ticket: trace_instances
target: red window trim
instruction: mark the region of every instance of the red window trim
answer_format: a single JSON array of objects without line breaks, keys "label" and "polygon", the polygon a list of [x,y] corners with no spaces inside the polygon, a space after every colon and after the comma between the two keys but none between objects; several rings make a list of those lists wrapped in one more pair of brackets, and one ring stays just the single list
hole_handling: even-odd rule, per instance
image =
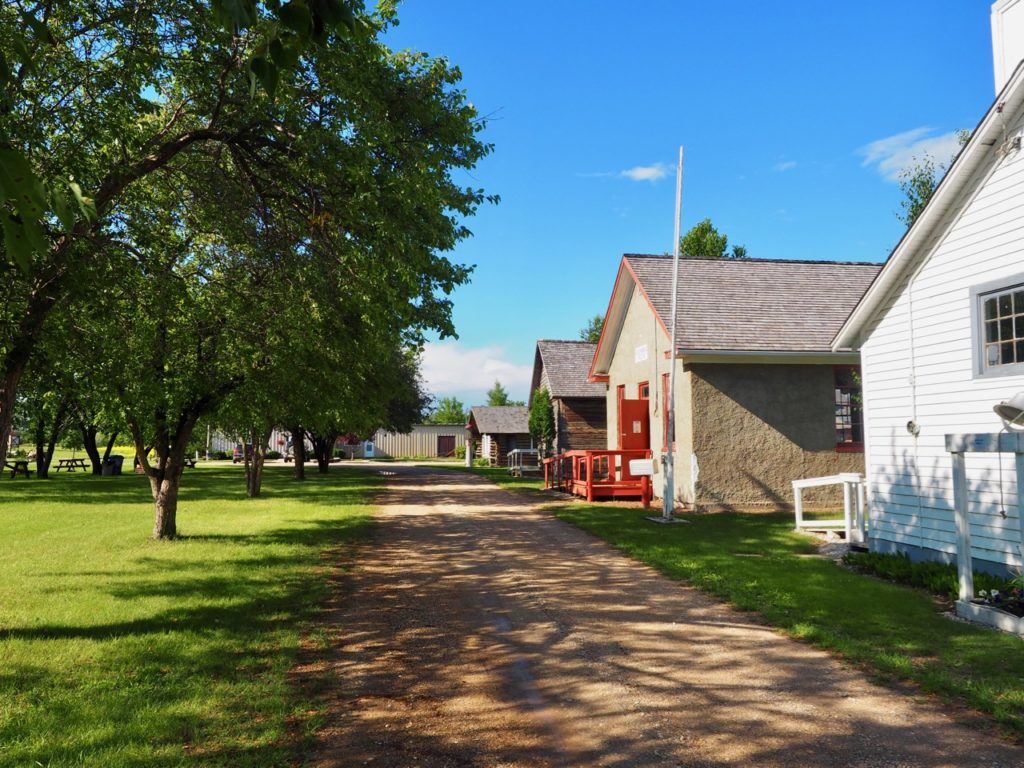
[{"label": "red window trim", "polygon": [[[845,442],[841,443],[837,442],[835,450],[836,453],[864,453],[864,444],[862,440],[855,442]],[[833,367],[834,377],[841,371],[852,371],[859,374],[861,367],[857,365],[838,365]],[[863,405],[860,410],[860,424],[861,434],[863,435],[864,426],[863,415]],[[861,392],[863,391],[861,385]]]},{"label": "red window trim", "polygon": [[[649,381],[642,381],[638,384],[637,391],[638,395],[638,399],[650,400],[650,390]],[[643,392],[643,391],[646,386],[647,390],[647,395],[645,396]]]}]

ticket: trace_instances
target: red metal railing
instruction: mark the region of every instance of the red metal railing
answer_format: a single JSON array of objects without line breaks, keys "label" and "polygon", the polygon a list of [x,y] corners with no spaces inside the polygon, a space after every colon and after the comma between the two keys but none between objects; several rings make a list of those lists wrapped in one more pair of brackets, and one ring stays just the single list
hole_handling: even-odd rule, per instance
[{"label": "red metal railing", "polygon": [[641,498],[646,504],[650,499],[650,477],[634,476],[629,469],[629,461],[635,459],[650,459],[652,454],[649,449],[638,450],[575,450],[566,452],[544,460],[544,476],[546,488],[561,490],[591,501],[608,498]]}]

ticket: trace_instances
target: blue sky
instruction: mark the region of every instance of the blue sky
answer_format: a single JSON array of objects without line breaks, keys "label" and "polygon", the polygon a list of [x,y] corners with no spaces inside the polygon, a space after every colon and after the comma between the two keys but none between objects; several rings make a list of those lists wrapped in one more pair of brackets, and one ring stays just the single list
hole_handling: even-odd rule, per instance
[{"label": "blue sky", "polygon": [[445,56],[461,68],[469,98],[490,121],[484,137],[496,148],[466,181],[502,196],[500,205],[486,207],[468,223],[475,236],[458,247],[453,257],[476,267],[472,282],[454,294],[458,341],[428,346],[423,371],[435,396],[454,394],[475,405],[496,376],[518,397],[525,399],[536,338],[574,338],[588,317],[604,311],[622,252],[667,252],[672,246],[674,160],[680,144],[686,145],[683,227],[708,217],[753,257],[882,261],[901,234],[896,173],[911,155],[927,149],[943,157],[951,151],[955,129],[973,128],[994,98],[988,0],[864,0],[848,4],[773,1],[693,2],[484,3],[477,0],[407,0],[399,6],[400,25],[388,35],[388,44]]}]

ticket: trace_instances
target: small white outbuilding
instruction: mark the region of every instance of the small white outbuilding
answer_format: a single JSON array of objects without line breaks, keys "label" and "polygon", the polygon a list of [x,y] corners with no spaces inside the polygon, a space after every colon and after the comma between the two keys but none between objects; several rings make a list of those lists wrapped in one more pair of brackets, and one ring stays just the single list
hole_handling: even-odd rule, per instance
[{"label": "small white outbuilding", "polygon": [[[1003,427],[992,406],[1024,389],[1024,152],[1021,148],[1024,118],[1024,0],[1002,0],[993,6],[993,39],[997,97],[931,198],[834,340],[834,350],[861,350],[871,548],[880,551],[901,551],[914,557],[951,560],[957,555],[950,454],[946,452],[945,434],[997,432]],[[1001,571],[1022,565],[1020,513],[1016,504],[1016,476],[1012,455],[970,454],[967,459],[969,520],[975,568]]]}]

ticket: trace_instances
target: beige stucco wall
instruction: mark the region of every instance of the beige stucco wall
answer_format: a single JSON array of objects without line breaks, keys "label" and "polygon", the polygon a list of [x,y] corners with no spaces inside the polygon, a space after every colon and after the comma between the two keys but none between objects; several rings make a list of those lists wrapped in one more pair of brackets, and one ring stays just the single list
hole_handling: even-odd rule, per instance
[{"label": "beige stucco wall", "polygon": [[[838,453],[835,449],[834,405],[834,374],[832,365],[736,364],[688,364],[695,421],[693,428],[693,448],[698,460],[697,506],[709,508],[768,508],[792,505],[791,481],[798,478],[864,471],[863,453]],[[807,497],[810,504],[829,506],[841,505],[841,497],[837,489],[825,489]]]},{"label": "beige stucco wall", "polygon": [[[655,461],[655,475],[652,483],[656,496],[661,497],[664,485],[662,456],[664,444],[661,375],[669,371],[670,362],[664,356],[671,342],[640,290],[634,287],[610,365],[607,398],[608,449],[617,449],[619,445],[617,391],[618,385],[624,385],[626,399],[637,399],[639,383],[649,381],[650,389],[649,411],[651,447]],[[689,374],[683,372],[681,363],[677,362],[676,391],[676,432],[675,477],[676,499],[689,505],[693,500],[690,467],[692,440]],[[645,359],[637,361],[637,348],[647,346]]]},{"label": "beige stucco wall", "polygon": [[[766,509],[792,506],[791,481],[798,478],[865,471],[862,453],[838,453],[835,449],[834,402],[834,374],[832,364],[732,363],[676,363],[676,499],[706,509]],[[609,379],[606,400],[608,419],[608,448],[619,448],[617,386],[624,385],[626,398],[635,399],[642,380],[650,383],[650,435],[655,467],[654,491],[660,498],[663,487],[663,411],[661,377],[671,363],[664,356],[671,343],[640,290],[634,288],[609,368]],[[842,503],[838,488],[807,492],[808,505],[833,507]],[[698,467],[696,486],[691,468],[695,456]],[[637,355],[637,347],[647,345],[646,355]]]}]

